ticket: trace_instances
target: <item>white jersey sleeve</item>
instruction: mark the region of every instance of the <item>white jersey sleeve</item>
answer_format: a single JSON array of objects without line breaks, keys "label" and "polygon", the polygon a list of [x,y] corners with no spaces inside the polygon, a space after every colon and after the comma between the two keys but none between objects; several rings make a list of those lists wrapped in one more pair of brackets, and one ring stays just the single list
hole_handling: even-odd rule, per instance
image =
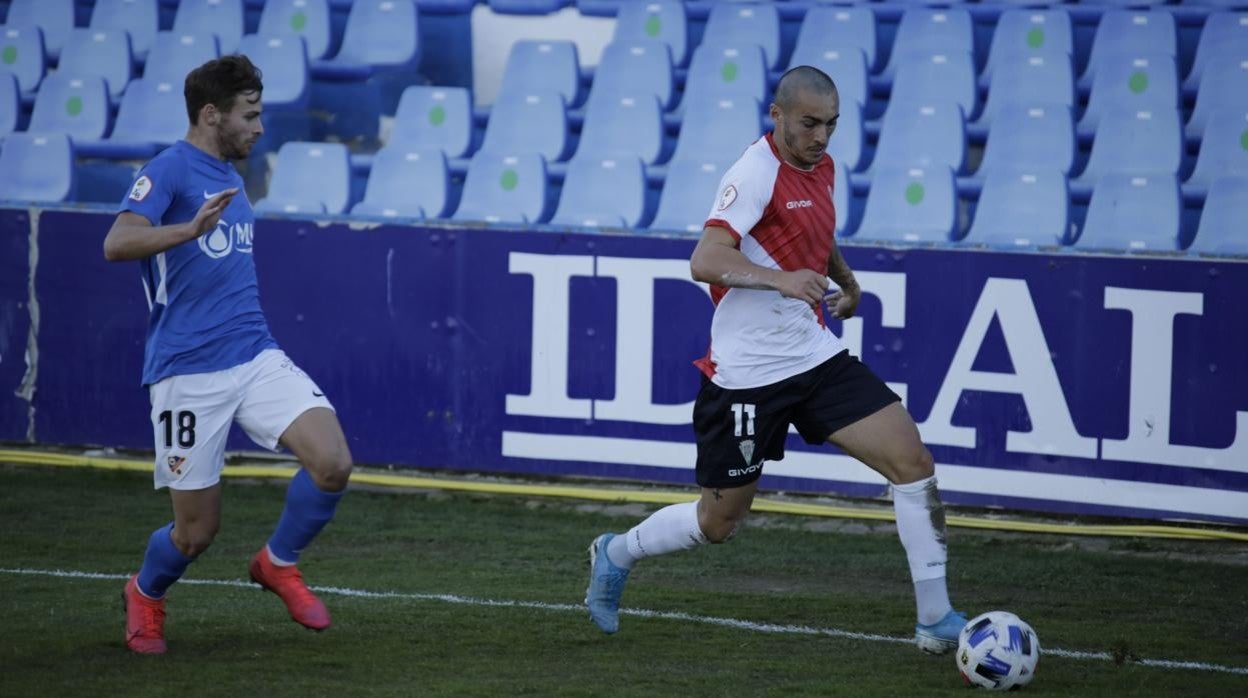
[{"label": "white jersey sleeve", "polygon": [[733,232],[738,239],[748,235],[764,214],[772,196],[776,177],[776,166],[757,156],[757,148],[752,146],[725,174],[720,183],[716,199],[704,225],[724,227]]}]

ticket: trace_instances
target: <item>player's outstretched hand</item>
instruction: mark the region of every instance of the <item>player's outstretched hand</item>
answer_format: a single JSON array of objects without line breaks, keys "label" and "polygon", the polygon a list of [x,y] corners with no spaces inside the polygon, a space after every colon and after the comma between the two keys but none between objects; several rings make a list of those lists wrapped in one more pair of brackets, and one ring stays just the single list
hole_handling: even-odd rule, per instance
[{"label": "player's outstretched hand", "polygon": [[225,209],[239,191],[237,187],[224,190],[206,200],[197,213],[191,224],[196,238],[214,229],[219,221]]},{"label": "player's outstretched hand", "polygon": [[827,296],[825,300],[830,313],[834,317],[838,319],[847,319],[854,316],[861,297],[861,289],[855,285],[847,289],[839,289]]},{"label": "player's outstretched hand", "polygon": [[779,282],[777,289],[783,296],[801,300],[815,307],[822,301],[829,283],[827,278],[823,275],[807,269],[801,269],[791,272],[785,272]]}]

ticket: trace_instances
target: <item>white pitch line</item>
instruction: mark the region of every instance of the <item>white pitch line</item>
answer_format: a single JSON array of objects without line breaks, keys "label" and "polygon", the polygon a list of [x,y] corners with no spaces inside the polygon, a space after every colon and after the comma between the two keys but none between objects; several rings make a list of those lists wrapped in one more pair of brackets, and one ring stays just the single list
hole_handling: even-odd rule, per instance
[{"label": "white pitch line", "polygon": [[[621,615],[698,623],[771,634],[789,634],[831,637],[879,642],[907,644],[914,642],[912,638],[883,635],[801,625],[762,623],[738,619],[694,615],[689,613],[626,608],[620,610]],[[585,613],[584,605],[476,598],[451,594],[384,592],[329,586],[310,586],[315,591],[327,594],[361,598],[381,598],[429,601],[484,607],[522,608],[549,611]],[[1199,662],[1142,658],[1126,660],[1130,663],[1165,669],[1187,669],[1243,675],[1248,675],[1248,668]],[[0,574],[98,580],[127,580],[131,575],[94,572],[16,568],[0,568]],[[1087,652],[1044,647],[1043,653],[1068,659],[1109,661],[1114,658],[1107,652]],[[242,580],[184,579],[179,584],[241,588],[256,588],[254,583]]]}]

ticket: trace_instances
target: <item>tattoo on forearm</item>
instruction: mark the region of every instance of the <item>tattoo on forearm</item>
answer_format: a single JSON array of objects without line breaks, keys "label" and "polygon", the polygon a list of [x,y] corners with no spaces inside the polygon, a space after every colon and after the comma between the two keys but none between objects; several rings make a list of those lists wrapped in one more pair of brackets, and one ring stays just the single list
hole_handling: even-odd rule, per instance
[{"label": "tattoo on forearm", "polygon": [[722,495],[720,490],[716,488],[713,492],[713,497],[718,501],[723,499]]}]

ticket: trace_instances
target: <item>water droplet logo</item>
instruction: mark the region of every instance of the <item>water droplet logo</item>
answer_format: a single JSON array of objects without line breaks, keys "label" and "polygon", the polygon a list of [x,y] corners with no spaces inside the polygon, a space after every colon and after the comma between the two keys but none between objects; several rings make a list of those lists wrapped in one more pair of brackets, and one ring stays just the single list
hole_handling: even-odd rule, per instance
[{"label": "water droplet logo", "polygon": [[199,237],[198,242],[202,251],[213,259],[219,259],[229,254],[232,250],[232,237],[229,232],[229,223],[221,219],[211,233]]}]

